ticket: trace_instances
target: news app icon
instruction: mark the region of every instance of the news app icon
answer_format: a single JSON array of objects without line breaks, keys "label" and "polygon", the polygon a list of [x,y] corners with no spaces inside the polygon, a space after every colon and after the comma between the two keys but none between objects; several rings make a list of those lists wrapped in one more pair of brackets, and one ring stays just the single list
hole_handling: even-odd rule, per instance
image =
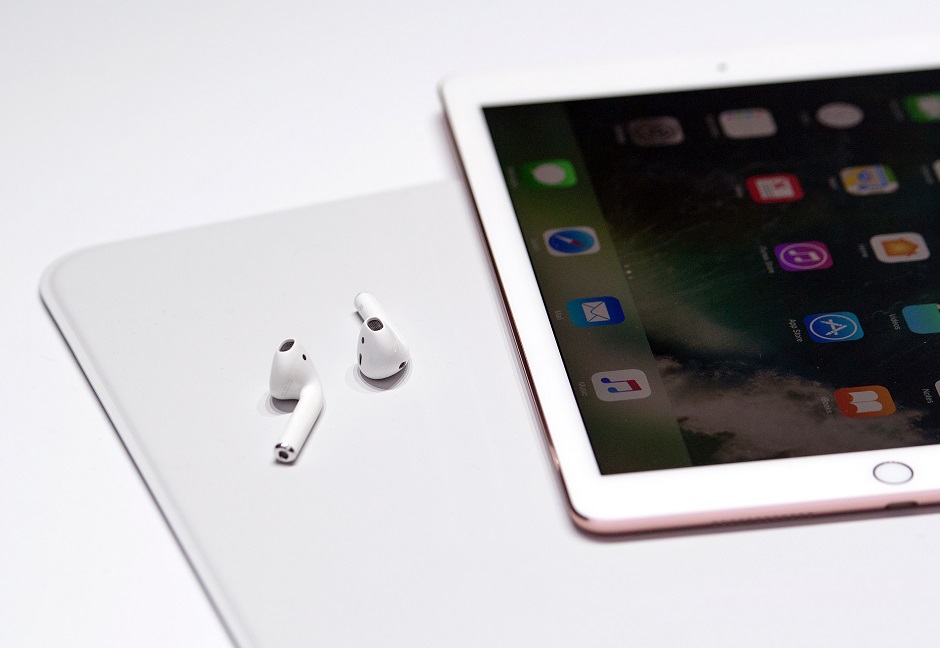
[{"label": "news app icon", "polygon": [[597,397],[603,401],[616,401],[641,399],[650,396],[651,390],[649,382],[646,375],[643,371],[635,369],[608,371],[596,373],[591,378]]},{"label": "news app icon", "polygon": [[567,309],[572,322],[578,327],[592,327],[619,324],[625,320],[625,315],[619,300],[610,296],[603,296],[584,299],[577,299],[567,302]]},{"label": "news app icon", "polygon": [[758,203],[775,203],[796,201],[802,199],[804,194],[798,179],[794,174],[775,174],[748,177],[746,183],[751,199]]},{"label": "news app icon", "polygon": [[846,192],[853,195],[867,195],[891,193],[897,191],[899,184],[893,171],[890,167],[883,165],[868,165],[864,166],[847,167],[842,169],[839,174],[841,181]]},{"label": "news app icon", "polygon": [[845,416],[851,418],[865,418],[890,415],[896,411],[896,407],[889,392],[885,387],[876,385],[842,388],[834,391],[834,398],[841,413]]},{"label": "news app icon", "polygon": [[931,256],[926,242],[920,234],[915,232],[902,232],[877,235],[870,238],[870,243],[877,259],[884,263],[899,263],[926,260]]},{"label": "news app icon", "polygon": [[677,118],[670,116],[656,116],[631,120],[627,125],[627,131],[633,144],[643,147],[655,147],[675,145],[684,141],[684,135],[681,124]]},{"label": "news app icon", "polygon": [[819,241],[806,241],[802,242],[786,243],[775,246],[774,253],[782,269],[789,272],[817,270],[828,268],[833,265],[831,253],[825,244]]},{"label": "news app icon", "polygon": [[723,111],[718,115],[718,122],[725,136],[731,139],[746,139],[768,137],[777,133],[776,123],[771,112],[764,108],[748,108]]},{"label": "news app icon", "polygon": [[860,323],[856,315],[850,312],[832,312],[808,315],[803,319],[812,340],[821,343],[831,343],[851,341],[861,339],[864,333]]}]

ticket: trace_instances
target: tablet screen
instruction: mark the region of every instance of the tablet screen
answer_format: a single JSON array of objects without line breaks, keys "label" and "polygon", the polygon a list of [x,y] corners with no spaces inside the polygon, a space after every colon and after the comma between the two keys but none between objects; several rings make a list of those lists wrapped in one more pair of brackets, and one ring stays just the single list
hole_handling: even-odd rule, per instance
[{"label": "tablet screen", "polygon": [[552,326],[601,474],[933,444],[940,441],[940,298],[937,261],[940,249],[940,71],[918,72],[485,108],[485,117]]}]

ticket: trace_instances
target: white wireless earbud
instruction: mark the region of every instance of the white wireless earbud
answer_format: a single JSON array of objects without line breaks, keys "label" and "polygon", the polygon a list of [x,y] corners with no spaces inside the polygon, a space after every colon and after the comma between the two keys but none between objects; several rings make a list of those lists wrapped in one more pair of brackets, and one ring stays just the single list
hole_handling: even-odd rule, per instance
[{"label": "white wireless earbud", "polygon": [[358,363],[361,373],[368,378],[381,379],[391,376],[405,368],[410,359],[409,349],[386,316],[376,298],[368,292],[360,292],[354,299],[354,305],[364,321],[359,333],[358,350]]},{"label": "white wireless earbud", "polygon": [[288,463],[293,462],[308,436],[322,409],[324,400],[321,384],[312,361],[302,346],[290,337],[281,342],[274,356],[269,383],[271,395],[277,399],[298,399],[297,404],[288,422],[287,427],[281,439],[275,447],[275,457],[279,462]]}]

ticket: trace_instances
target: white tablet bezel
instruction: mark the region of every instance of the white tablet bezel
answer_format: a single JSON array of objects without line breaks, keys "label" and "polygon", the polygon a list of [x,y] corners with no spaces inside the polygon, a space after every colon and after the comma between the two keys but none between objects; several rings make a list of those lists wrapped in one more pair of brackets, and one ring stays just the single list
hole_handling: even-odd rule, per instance
[{"label": "white tablet bezel", "polygon": [[[600,475],[541,297],[483,114],[484,107],[836,77],[940,67],[935,40],[899,43],[859,43],[750,53],[729,57],[628,62],[594,67],[520,71],[455,77],[440,86],[443,104],[486,237],[555,460],[565,486],[572,515],[578,525],[593,532],[614,533],[757,519],[878,509],[903,504],[940,503],[940,445],[606,475]],[[902,462],[913,468],[914,478],[903,484],[885,484],[874,478],[874,467],[883,462]]]}]

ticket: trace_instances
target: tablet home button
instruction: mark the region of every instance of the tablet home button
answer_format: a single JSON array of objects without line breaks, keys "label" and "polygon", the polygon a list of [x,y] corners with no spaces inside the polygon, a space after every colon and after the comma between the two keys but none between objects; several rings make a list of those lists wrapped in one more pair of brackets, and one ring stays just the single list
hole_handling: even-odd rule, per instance
[{"label": "tablet home button", "polygon": [[911,480],[914,474],[912,469],[905,464],[898,462],[885,462],[877,465],[874,469],[874,476],[880,481],[887,484],[902,484]]}]

